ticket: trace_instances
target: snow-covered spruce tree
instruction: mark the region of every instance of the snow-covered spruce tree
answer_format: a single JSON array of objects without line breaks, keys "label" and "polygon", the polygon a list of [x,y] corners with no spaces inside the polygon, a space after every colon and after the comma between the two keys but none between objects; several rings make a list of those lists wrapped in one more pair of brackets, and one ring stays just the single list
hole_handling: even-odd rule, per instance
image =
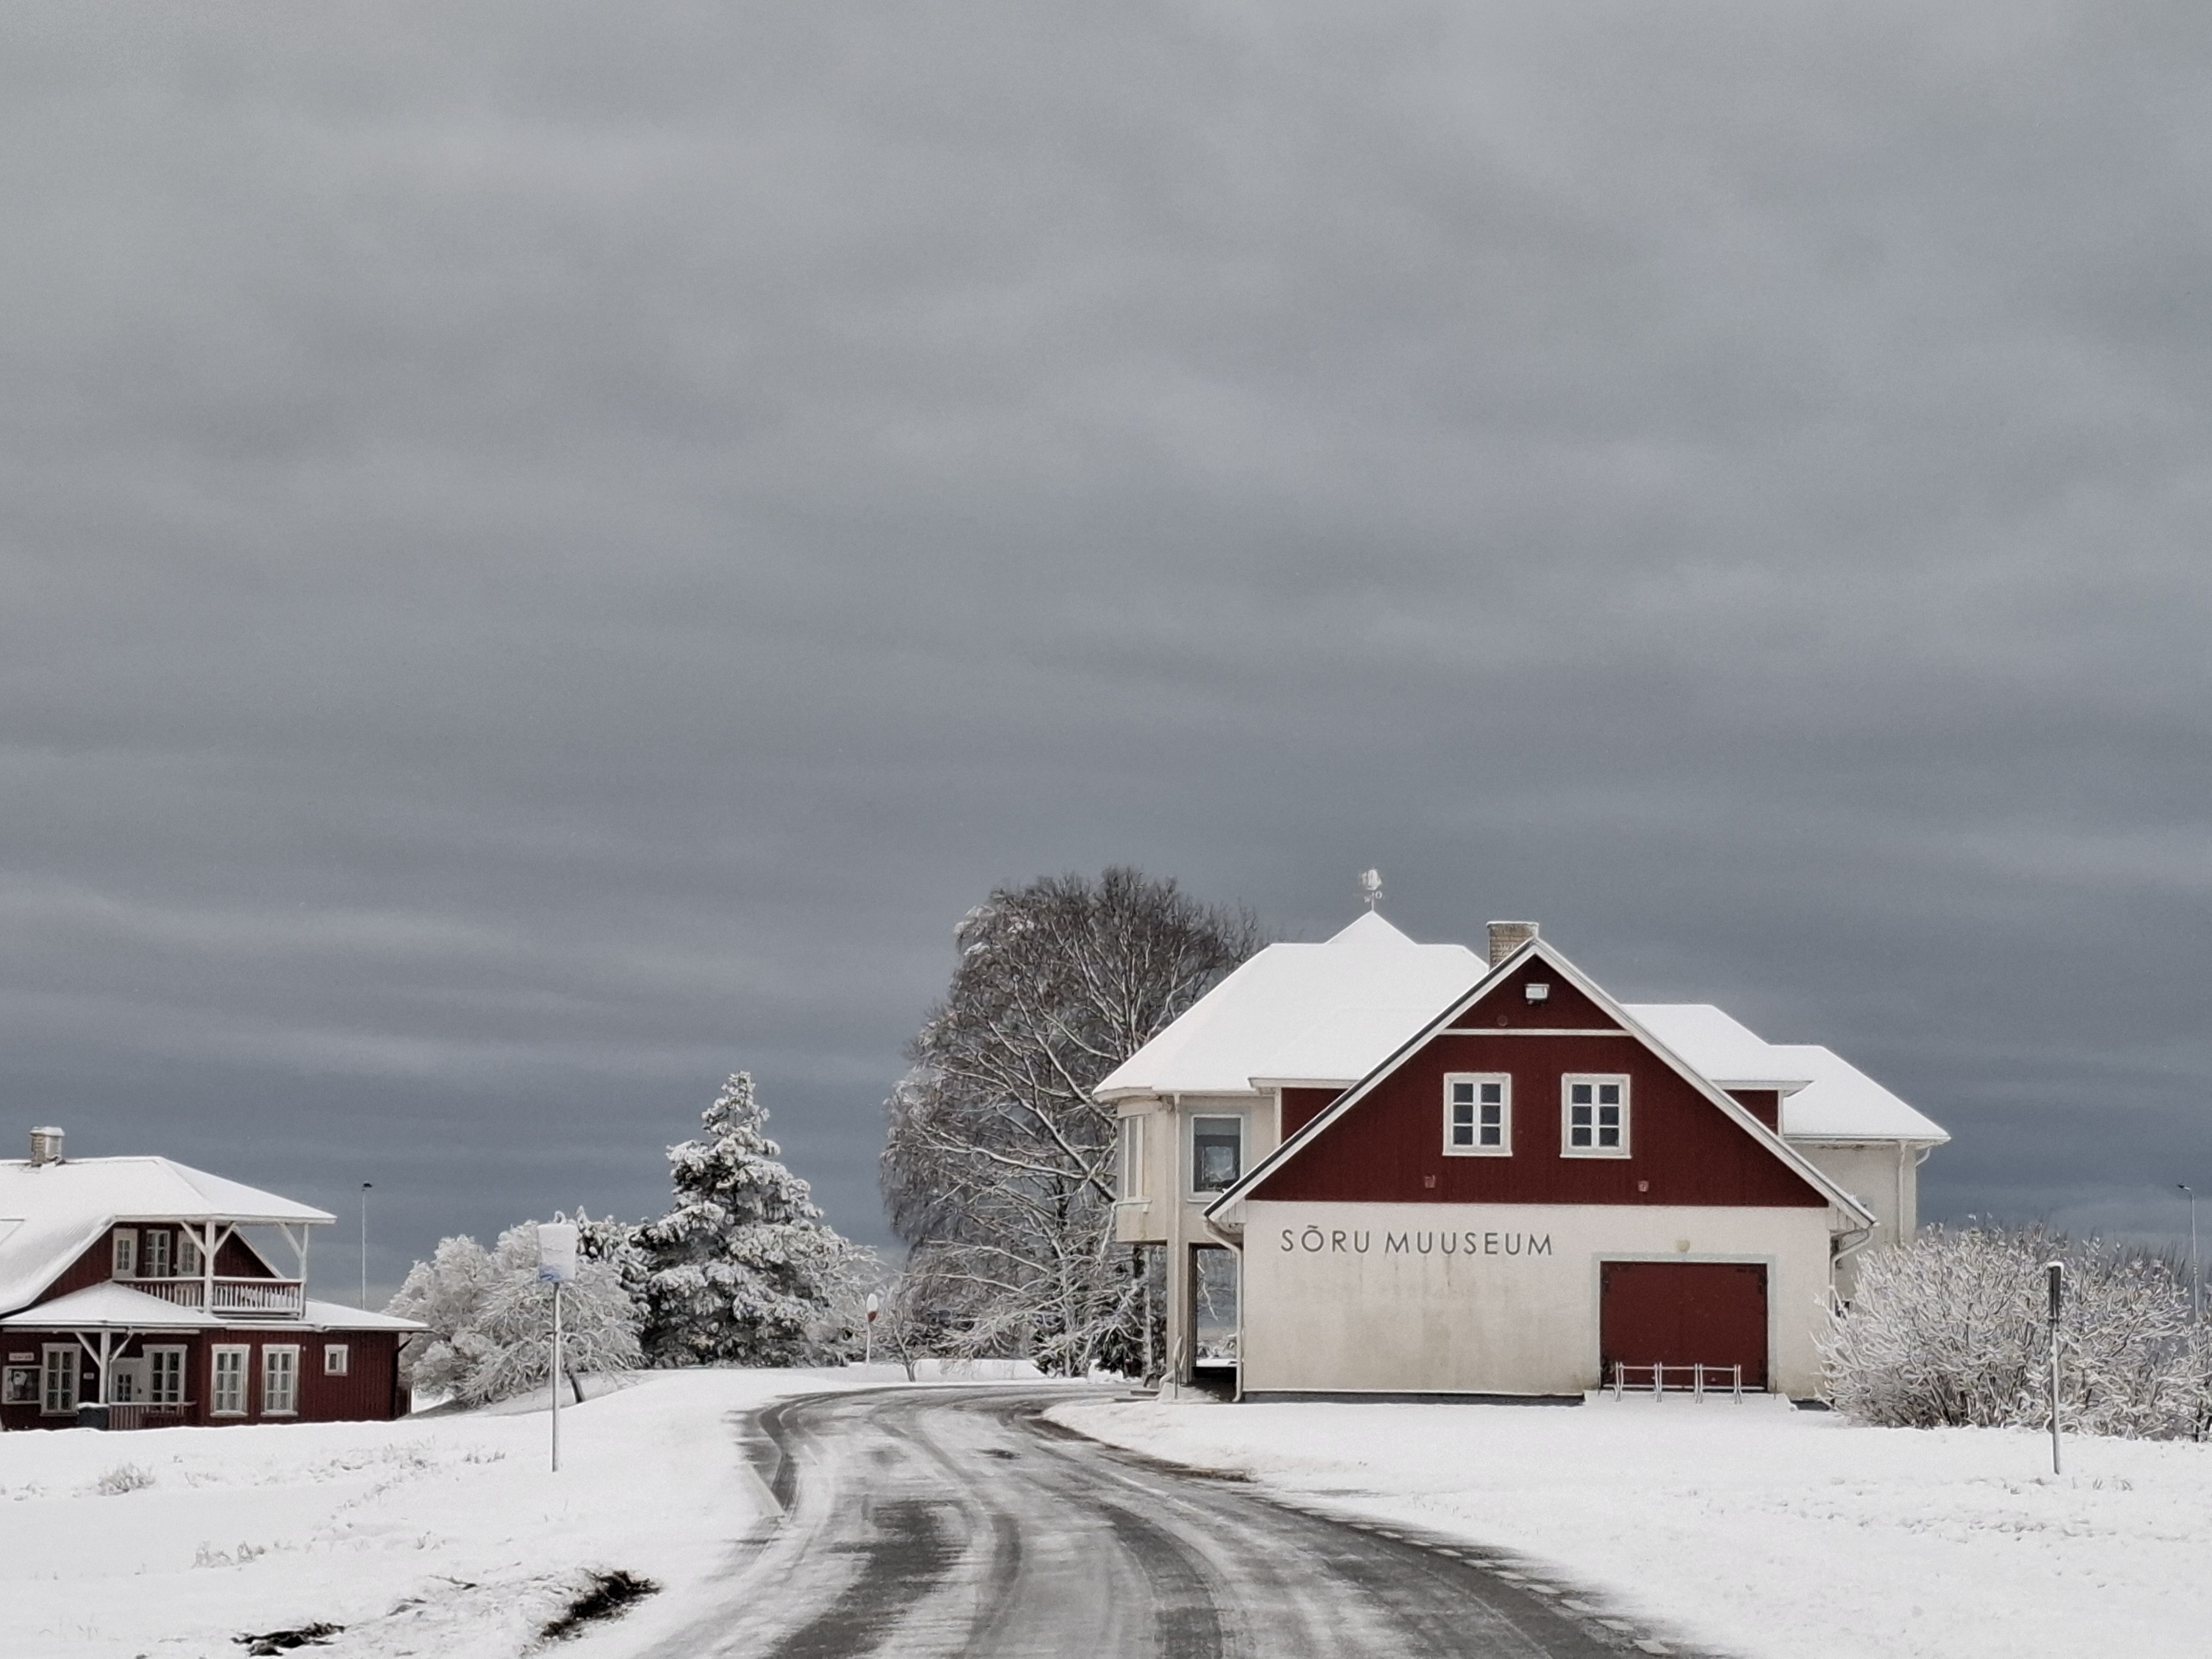
[{"label": "snow-covered spruce tree", "polygon": [[2202,1436],[2206,1420],[2205,1367],[2189,1328],[2186,1291],[2165,1261],[2041,1231],[1976,1224],[1955,1231],[1939,1229],[1861,1258],[1853,1303],[1836,1315],[1822,1343],[1831,1400],[1857,1421],[1891,1426],[2048,1426],[2048,1320],[2045,1264],[2056,1258],[2067,1265],[2067,1295],[2060,1327],[2063,1419],[2080,1432],[2161,1437]]},{"label": "snow-covered spruce tree", "polygon": [[[448,1395],[463,1404],[479,1405],[544,1386],[549,1380],[551,1286],[539,1283],[536,1221],[507,1229],[490,1252],[466,1236],[442,1239],[431,1261],[416,1263],[387,1310],[425,1322],[431,1329],[410,1340],[402,1357],[403,1376],[413,1386]],[[628,1370],[641,1364],[638,1311],[614,1263],[580,1260],[576,1280],[563,1290],[564,1368],[580,1400],[575,1377],[583,1373]]]},{"label": "snow-covered spruce tree", "polygon": [[1094,1085],[1260,946],[1263,939],[1250,915],[1200,904],[1169,881],[1115,867],[1095,882],[1072,875],[994,892],[956,931],[960,956],[949,994],[908,1048],[911,1068],[890,1096],[881,1181],[895,1230],[909,1245],[908,1292],[965,1354],[1026,1353],[1048,1371],[1080,1375],[1098,1365],[1130,1370],[1142,1352],[1138,1266],[1111,1238],[1115,1113],[1091,1098]]},{"label": "snow-covered spruce tree", "polygon": [[811,1203],[809,1186],[780,1163],[781,1147],[765,1134],[766,1113],[757,1098],[750,1073],[738,1073],[702,1115],[702,1135],[668,1149],[675,1201],[666,1214],[638,1228],[635,1242],[644,1260],[647,1357],[655,1365],[723,1364],[770,1366],[807,1363],[836,1349],[842,1336],[833,1309],[850,1248]]}]

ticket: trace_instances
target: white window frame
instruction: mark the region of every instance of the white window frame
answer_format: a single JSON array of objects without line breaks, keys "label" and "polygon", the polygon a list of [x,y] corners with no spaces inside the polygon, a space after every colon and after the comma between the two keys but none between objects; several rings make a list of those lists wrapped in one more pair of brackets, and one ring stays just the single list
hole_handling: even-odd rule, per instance
[{"label": "white window frame", "polygon": [[180,1346],[148,1346],[144,1351],[148,1364],[148,1404],[179,1406],[185,1403],[185,1364],[187,1350]]},{"label": "white window frame", "polygon": [[[209,1416],[239,1419],[248,1415],[251,1349],[249,1345],[213,1345],[210,1350]],[[235,1356],[236,1404],[224,1405],[224,1359]]]},{"label": "white window frame", "polygon": [[[1186,1139],[1188,1160],[1188,1192],[1194,1199],[1211,1198],[1241,1180],[1247,1169],[1246,1156],[1249,1133],[1243,1115],[1234,1113],[1193,1114]],[[1199,1171],[1198,1143],[1200,1124],[1230,1123],[1236,1126],[1237,1143],[1236,1174],[1225,1186],[1212,1188],[1198,1187]]]},{"label": "white window frame", "polygon": [[[42,1344],[40,1360],[40,1410],[42,1416],[75,1416],[79,1400],[82,1365],[78,1344]],[[57,1385],[66,1377],[66,1389]],[[67,1399],[57,1404],[58,1400],[64,1392]]]},{"label": "white window frame", "polygon": [[293,1417],[298,1415],[301,1389],[301,1348],[298,1344],[264,1345],[261,1350],[262,1416],[270,1417]]},{"label": "white window frame", "polygon": [[140,1243],[141,1278],[160,1279],[172,1276],[171,1233],[167,1229],[150,1228],[144,1231]]},{"label": "white window frame", "polygon": [[118,1227],[112,1235],[111,1277],[118,1279],[130,1279],[137,1276],[138,1229]]},{"label": "white window frame", "polygon": [[[1511,1077],[1506,1073],[1449,1073],[1443,1078],[1443,1150],[1445,1155],[1457,1157],[1510,1157],[1512,1153]],[[1493,1146],[1480,1145],[1482,1107],[1488,1103],[1480,1099],[1483,1085],[1496,1085],[1499,1091],[1499,1144]],[[1474,1138],[1473,1144],[1459,1145],[1455,1139],[1457,1109],[1462,1106],[1471,1109],[1468,1126]],[[1472,1097],[1465,1103],[1455,1099],[1456,1088],[1468,1087]]]},{"label": "white window frame", "polygon": [[1121,1179],[1119,1197],[1127,1201],[1140,1200],[1146,1196],[1145,1176],[1146,1126],[1147,1114],[1133,1114],[1120,1118]]},{"label": "white window frame", "polygon": [[343,1376],[349,1374],[349,1346],[343,1343],[325,1344],[323,1350],[323,1374],[327,1376]]},{"label": "white window frame", "polygon": [[190,1278],[201,1276],[202,1262],[198,1241],[189,1228],[179,1227],[176,1231],[171,1268],[174,1276]]},{"label": "white window frame", "polygon": [[[1580,1158],[1628,1158],[1631,1155],[1632,1118],[1630,1079],[1625,1074],[1601,1073],[1568,1073],[1561,1078],[1561,1157]],[[1605,1085],[1618,1085],[1619,1146],[1607,1146],[1597,1144],[1604,1127],[1598,1117],[1606,1104],[1596,1097]],[[1578,1085],[1589,1085],[1593,1097],[1589,1100],[1591,1144],[1584,1146],[1574,1144],[1574,1090]]]}]

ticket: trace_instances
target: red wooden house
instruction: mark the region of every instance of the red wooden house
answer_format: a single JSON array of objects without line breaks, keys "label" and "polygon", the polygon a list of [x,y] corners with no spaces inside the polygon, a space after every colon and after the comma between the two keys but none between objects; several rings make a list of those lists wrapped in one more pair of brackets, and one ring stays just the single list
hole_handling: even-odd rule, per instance
[{"label": "red wooden house", "polygon": [[1913,1235],[1918,1163],[1948,1138],[1938,1126],[1824,1047],[1768,1043],[1711,1005],[1617,1002],[1526,923],[1493,923],[1487,960],[1457,945],[1417,945],[1371,914],[1325,943],[1275,945],[1252,958],[1098,1085],[1122,1118],[1119,1239],[1168,1252],[1170,1383],[1217,1365],[1246,1396],[1410,1394],[1573,1399],[1620,1376],[1694,1387],[1700,1376],[1802,1396],[1820,1386],[1817,1340],[1835,1296],[1849,1294],[1854,1251]]},{"label": "red wooden house", "polygon": [[[418,1323],[309,1298],[305,1289],[310,1229],[333,1222],[330,1213],[157,1157],[64,1159],[60,1130],[33,1130],[30,1158],[0,1164],[0,1429],[71,1426],[82,1420],[118,1428],[264,1421],[386,1419],[404,1414],[408,1404],[398,1378],[398,1346]],[[270,1255],[291,1255],[290,1273],[281,1272]]]}]

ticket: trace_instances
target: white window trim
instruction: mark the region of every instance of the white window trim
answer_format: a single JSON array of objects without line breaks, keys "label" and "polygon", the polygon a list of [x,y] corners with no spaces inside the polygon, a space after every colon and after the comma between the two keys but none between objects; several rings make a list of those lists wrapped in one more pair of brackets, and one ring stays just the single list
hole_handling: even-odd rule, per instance
[{"label": "white window trim", "polygon": [[[174,1261],[173,1237],[167,1229],[150,1228],[141,1235],[138,1276],[156,1279],[174,1276]],[[157,1266],[153,1258],[157,1253],[161,1259]],[[153,1248],[158,1240],[161,1247],[158,1252]]]},{"label": "white window trim", "polygon": [[[247,1416],[250,1405],[252,1348],[249,1345],[212,1345],[210,1349],[209,1413],[210,1417],[242,1418]],[[239,1404],[234,1409],[222,1407],[221,1363],[222,1356],[234,1353],[240,1356],[238,1370],[239,1388]]]},{"label": "white window trim", "polygon": [[324,1374],[327,1376],[341,1376],[349,1375],[349,1346],[346,1343],[324,1344]]},{"label": "white window trim", "polygon": [[[296,1417],[299,1413],[301,1389],[301,1346],[297,1345],[264,1345],[261,1350],[262,1393],[263,1404],[260,1416],[281,1418]],[[289,1356],[289,1403],[279,1408],[267,1404],[272,1395],[271,1382],[276,1368],[274,1363],[279,1356]]]},{"label": "white window trim", "polygon": [[1187,1159],[1187,1192],[1191,1200],[1211,1201],[1229,1188],[1201,1188],[1195,1186],[1198,1165],[1197,1140],[1200,1122],[1234,1122],[1238,1127],[1237,1173],[1229,1184],[1232,1186],[1248,1171],[1250,1134],[1244,1115],[1231,1110],[1192,1114],[1184,1139],[1184,1150]]},{"label": "white window trim", "polygon": [[[183,1405],[186,1399],[185,1348],[179,1345],[146,1346],[143,1352],[149,1366],[149,1404]],[[161,1357],[175,1355],[176,1398],[171,1401],[157,1398],[161,1368],[158,1362]]]},{"label": "white window trim", "polygon": [[118,1227],[114,1231],[112,1240],[111,1277],[118,1279],[133,1279],[137,1276],[138,1229]]},{"label": "white window trim", "polygon": [[[1500,1073],[1448,1073],[1443,1079],[1443,1149],[1445,1156],[1501,1158],[1512,1156],[1513,1136],[1511,1074]],[[1480,1126],[1480,1086],[1486,1082],[1501,1085],[1500,1146],[1457,1146],[1453,1143],[1453,1085],[1461,1083],[1474,1084],[1476,1089],[1475,1124],[1479,1139]]]},{"label": "white window trim", "polygon": [[[1626,1074],[1601,1073],[1563,1073],[1560,1091],[1560,1143],[1562,1158],[1624,1159],[1632,1156],[1632,1125],[1630,1079]],[[1572,1146],[1572,1086],[1577,1084],[1599,1085],[1617,1084],[1620,1090],[1620,1121],[1621,1143],[1619,1147],[1577,1146]],[[1593,1116],[1593,1140],[1595,1136],[1595,1121]]]},{"label": "white window trim", "polygon": [[1140,1202],[1146,1197],[1146,1127],[1148,1114],[1132,1114],[1119,1119],[1121,1133],[1121,1190],[1117,1195],[1122,1202]]},{"label": "white window trim", "polygon": [[[77,1344],[43,1344],[40,1350],[39,1397],[39,1410],[42,1416],[75,1416],[76,1406],[82,1401],[82,1368]],[[48,1403],[50,1397],[49,1379],[57,1369],[54,1363],[56,1355],[64,1356],[68,1364],[70,1404],[65,1407],[54,1407]]]}]

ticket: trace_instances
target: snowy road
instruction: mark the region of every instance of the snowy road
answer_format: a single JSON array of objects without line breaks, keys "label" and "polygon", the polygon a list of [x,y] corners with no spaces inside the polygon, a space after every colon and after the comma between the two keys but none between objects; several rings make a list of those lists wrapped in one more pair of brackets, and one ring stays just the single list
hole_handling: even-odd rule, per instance
[{"label": "snowy road", "polygon": [[656,1659],[839,1659],[1082,1655],[1082,1659],[1349,1659],[1352,1656],[1574,1659],[1638,1653],[1636,1637],[1557,1587],[1497,1576],[1512,1563],[1335,1522],[1267,1499],[1237,1484],[1173,1471],[1110,1452],[1042,1421],[1038,1413],[1071,1392],[1017,1388],[902,1390],[809,1397],[771,1407],[757,1420],[757,1460],[784,1514],[745,1544],[721,1605],[655,1650]]}]

